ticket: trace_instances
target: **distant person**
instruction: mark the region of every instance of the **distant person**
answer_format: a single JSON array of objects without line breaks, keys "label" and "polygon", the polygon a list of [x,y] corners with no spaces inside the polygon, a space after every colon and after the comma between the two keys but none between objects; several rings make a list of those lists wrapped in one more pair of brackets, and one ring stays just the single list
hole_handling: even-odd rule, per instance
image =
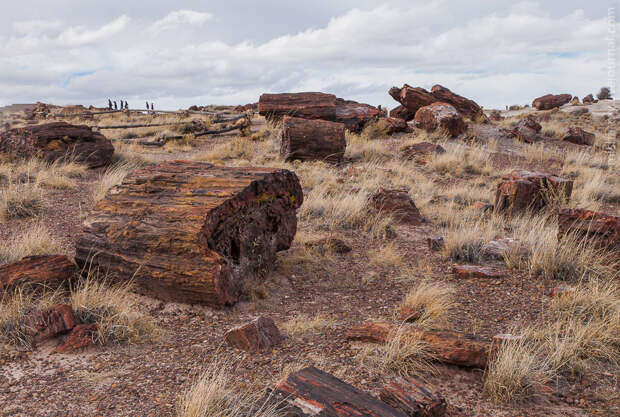
[{"label": "distant person", "polygon": [[116,101],[112,102],[114,103],[114,110],[118,110],[117,103]]},{"label": "distant person", "polygon": [[149,104],[147,100],[146,105],[146,109],[149,110]]},{"label": "distant person", "polygon": [[112,102],[109,98],[108,100],[108,109],[111,110],[112,110]]},{"label": "distant person", "polygon": [[128,103],[129,102],[125,101],[125,109],[128,110]]},{"label": "distant person", "polygon": [[151,110],[154,110],[154,105],[155,104],[151,103]]}]

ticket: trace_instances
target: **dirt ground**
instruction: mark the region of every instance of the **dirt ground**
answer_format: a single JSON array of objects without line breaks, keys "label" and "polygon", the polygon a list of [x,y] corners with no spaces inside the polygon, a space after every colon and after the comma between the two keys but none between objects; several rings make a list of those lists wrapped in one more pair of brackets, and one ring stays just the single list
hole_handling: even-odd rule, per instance
[{"label": "dirt ground", "polygon": [[[361,230],[340,230],[335,234],[353,248],[350,253],[334,256],[334,264],[307,275],[301,265],[291,264],[290,255],[304,246],[296,241],[290,250],[281,252],[275,269],[267,278],[263,298],[243,301],[233,307],[219,310],[208,307],[166,303],[136,294],[141,311],[151,316],[163,331],[162,341],[153,344],[92,347],[80,353],[66,354],[53,353],[53,344],[39,346],[35,351],[21,351],[8,347],[0,351],[0,416],[173,416],[178,397],[192,382],[199,371],[215,357],[222,355],[233,358],[237,366],[234,377],[241,386],[266,386],[279,380],[287,370],[311,364],[336,375],[358,388],[376,395],[388,376],[362,365],[357,357],[362,345],[345,340],[346,331],[368,320],[383,319],[392,320],[395,309],[412,285],[423,279],[448,283],[456,289],[449,328],[488,337],[534,322],[545,309],[549,300],[544,291],[557,283],[536,278],[522,271],[509,270],[502,261],[485,262],[506,272],[506,278],[498,280],[458,280],[449,272],[453,262],[427,248],[426,237],[440,233],[438,225],[430,219],[421,226],[395,225],[393,238],[388,241],[373,239]],[[449,416],[620,416],[620,398],[618,394],[618,369],[598,362],[582,377],[553,380],[549,390],[516,405],[504,406],[491,402],[482,388],[483,371],[437,364],[438,374],[425,376],[425,382],[446,396]],[[50,190],[46,193],[44,214],[40,218],[69,254],[73,251],[83,220],[93,205],[91,196],[93,187],[105,169],[100,167],[79,179],[79,186],[70,190]],[[319,331],[286,338],[284,343],[271,351],[252,354],[237,351],[223,345],[223,334],[232,327],[248,321],[258,315],[270,316],[279,325],[294,317],[324,317],[330,324]],[[484,190],[492,190],[502,173],[512,168],[523,168],[559,171],[561,167],[546,160],[524,159],[519,146],[496,124],[471,126],[464,144],[487,146],[495,173],[482,179]],[[161,159],[184,159],[212,149],[215,145],[239,140],[234,133],[216,137],[200,138],[188,149],[145,150]],[[368,259],[387,245],[396,249],[403,259],[396,265],[382,265]],[[436,184],[475,187],[476,175],[435,177]],[[0,239],[5,239],[21,230],[31,219],[0,223]],[[416,132],[381,140],[396,154],[400,142],[415,137]],[[316,229],[301,220],[298,233],[317,234]],[[346,161],[338,170],[343,177],[358,162]],[[620,203],[608,203],[603,208],[615,215],[620,214]],[[258,132],[267,126],[262,118],[254,118],[253,131]],[[411,163],[411,169],[430,176],[429,168]],[[579,146],[555,141],[550,145],[560,149]],[[492,137],[496,141],[492,150],[489,141]],[[493,203],[493,195],[489,192],[487,200]]]}]

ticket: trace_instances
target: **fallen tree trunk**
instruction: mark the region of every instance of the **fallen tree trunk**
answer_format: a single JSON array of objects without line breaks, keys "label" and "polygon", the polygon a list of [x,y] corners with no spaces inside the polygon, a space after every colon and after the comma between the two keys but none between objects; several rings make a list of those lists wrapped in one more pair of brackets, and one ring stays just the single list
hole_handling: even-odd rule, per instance
[{"label": "fallen tree trunk", "polygon": [[258,108],[259,114],[264,116],[268,119],[279,119],[285,116],[289,116],[307,119],[313,119],[334,120],[336,116],[336,96],[332,94],[328,94],[317,92],[310,92],[306,93],[262,94],[259,99]]},{"label": "fallen tree trunk", "polygon": [[[118,139],[126,143],[135,143],[140,145],[147,146],[160,147],[165,145],[168,141],[172,140],[176,140],[184,138],[184,135],[176,135],[174,136],[169,136],[157,139],[156,141],[147,141],[143,138],[129,139]],[[231,131],[244,129],[248,126],[244,124],[245,125],[235,125],[230,127],[214,130],[205,131],[194,133],[195,138],[196,137],[225,133]]]},{"label": "fallen tree trunk", "polygon": [[35,256],[25,257],[19,261],[12,263],[0,266],[0,292],[9,288],[25,284],[31,284],[42,285],[51,289],[55,289],[64,282],[69,281],[77,274],[77,268],[65,255],[41,255]]},{"label": "fallen tree trunk", "polygon": [[132,172],[100,202],[95,206],[90,217],[85,220],[82,233],[76,245],[76,262],[85,270],[94,266],[119,281],[134,280],[144,292],[164,300],[205,304],[217,307],[235,303],[248,276],[262,275],[273,266],[277,251],[288,249],[296,233],[296,210],[303,201],[302,189],[295,174],[284,169],[219,167],[206,163],[187,161],[171,161]]},{"label": "fallen tree trunk", "polygon": [[321,120],[310,120],[286,116],[282,120],[282,126],[279,135],[280,143],[280,154],[286,161],[297,160],[305,161],[312,160],[322,160],[330,162],[340,162],[343,158],[346,146],[345,135],[345,126],[341,123],[337,123]]}]

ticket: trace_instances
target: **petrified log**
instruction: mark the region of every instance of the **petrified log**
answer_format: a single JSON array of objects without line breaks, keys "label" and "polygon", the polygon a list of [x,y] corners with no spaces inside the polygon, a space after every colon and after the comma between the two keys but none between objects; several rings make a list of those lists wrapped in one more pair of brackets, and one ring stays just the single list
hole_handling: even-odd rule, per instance
[{"label": "petrified log", "polygon": [[22,284],[40,284],[50,288],[54,289],[64,282],[72,279],[75,275],[77,271],[76,265],[63,255],[40,255],[25,257],[18,262],[2,265],[0,267],[0,291]]},{"label": "petrified log", "polygon": [[595,141],[595,135],[582,129],[578,127],[570,127],[565,135],[561,140],[566,141],[581,145],[593,145]]},{"label": "petrified log", "polygon": [[56,347],[55,350],[58,353],[68,353],[83,348],[87,347],[93,344],[93,340],[98,330],[98,323],[93,323],[91,324],[80,324],[76,325]]},{"label": "petrified log", "polygon": [[422,221],[421,215],[415,204],[409,195],[406,189],[387,189],[380,187],[376,192],[372,194],[369,200],[371,206],[374,210],[386,213],[394,217],[398,222],[420,225]]},{"label": "petrified log", "polygon": [[337,98],[336,105],[335,117],[333,121],[344,124],[347,129],[353,132],[360,132],[368,122],[383,116],[383,113],[377,108],[368,104],[360,103],[354,101]]},{"label": "petrified log", "polygon": [[560,94],[558,95],[549,94],[536,98],[532,103],[532,107],[534,107],[538,110],[549,110],[554,108],[559,107],[570,102],[573,96],[570,94]]},{"label": "petrified log", "polygon": [[460,279],[483,278],[500,278],[504,276],[500,271],[494,268],[482,266],[470,265],[454,265],[452,268],[452,272],[456,277]]},{"label": "petrified log", "polygon": [[84,222],[82,234],[76,245],[76,262],[81,266],[96,267],[121,281],[133,279],[145,292],[161,299],[221,306],[235,303],[248,275],[265,273],[273,265],[277,251],[288,249],[296,232],[296,209],[302,204],[303,194],[297,176],[288,170],[246,167],[220,167],[205,163],[186,161],[171,161],[132,172],[100,202],[95,206],[90,217]]},{"label": "petrified log", "polygon": [[271,318],[261,316],[248,323],[235,327],[226,332],[225,337],[226,342],[231,346],[251,352],[255,352],[269,349],[282,342],[282,337],[278,328]]},{"label": "petrified log", "polygon": [[566,234],[574,234],[581,237],[587,237],[596,243],[596,247],[609,248],[615,248],[620,249],[620,217],[604,213],[581,209],[560,209],[558,213],[558,239],[562,239]]},{"label": "petrified log", "polygon": [[509,132],[519,140],[526,143],[534,143],[545,139],[538,134],[541,131],[542,127],[539,123],[530,116],[528,116],[518,122],[516,126]]},{"label": "petrified log", "polygon": [[378,119],[378,123],[379,123],[387,129],[387,134],[390,135],[401,132],[411,132],[411,129],[405,120],[401,118],[391,117],[386,117]]},{"label": "petrified log", "polygon": [[405,413],[346,383],[332,375],[324,372],[314,367],[309,367],[291,374],[282,382],[275,387],[274,392],[283,398],[285,403],[289,404],[301,411],[300,415],[309,416],[334,417],[407,417]]},{"label": "petrified log", "polygon": [[439,417],[444,416],[447,409],[447,403],[441,394],[432,390],[427,388],[417,381],[411,378],[404,378],[398,377],[384,385],[379,395],[381,400],[394,407],[403,411],[410,417]]},{"label": "petrified log", "polygon": [[[427,349],[434,359],[440,362],[468,367],[485,368],[487,364],[492,347],[490,341],[473,335],[453,331],[441,330],[425,330],[410,326],[404,326],[399,329],[404,337],[413,337],[421,340],[427,344]],[[398,328],[390,323],[386,322],[371,322],[349,331],[345,337],[350,340],[379,343],[387,343],[397,335]]]},{"label": "petrified log", "polygon": [[415,115],[418,110],[423,107],[431,104],[437,101],[437,99],[425,89],[418,87],[412,87],[405,83],[402,88],[392,87],[389,91],[390,95],[410,112]]},{"label": "petrified log", "polygon": [[509,215],[529,209],[533,211],[538,211],[545,207],[550,199],[561,199],[567,201],[571,196],[573,185],[573,181],[546,173],[534,172],[518,169],[501,178],[503,179],[498,185],[494,207],[494,211],[505,213]]},{"label": "petrified log", "polygon": [[62,159],[68,159],[87,164],[91,168],[103,166],[110,163],[114,150],[113,144],[100,133],[92,131],[90,127],[83,125],[73,125],[63,122],[57,122],[30,126],[10,130],[0,134],[0,153],[5,153],[13,157],[26,159],[36,157],[50,162]]},{"label": "petrified log", "polygon": [[486,121],[487,119],[481,107],[476,103],[474,101],[454,93],[447,88],[440,85],[436,85],[431,88],[431,93],[435,100],[435,101],[447,103],[453,106],[460,114],[473,120]]},{"label": "petrified log", "polygon": [[583,104],[592,104],[597,102],[599,100],[595,100],[592,94],[590,94],[586,96],[582,99]]},{"label": "petrified log", "polygon": [[400,105],[390,111],[389,115],[390,117],[403,119],[406,121],[410,121],[414,119],[415,114],[416,113],[411,111],[404,106]]},{"label": "petrified log", "polygon": [[335,120],[336,116],[336,101],[337,99],[335,95],[318,92],[306,92],[302,93],[262,94],[257,105],[259,114],[271,119],[279,119],[286,115],[306,119],[314,119]]},{"label": "petrified log", "polygon": [[35,343],[43,340],[48,339],[67,332],[80,323],[70,305],[59,304],[43,311],[35,311],[28,314],[24,319],[26,330]]},{"label": "petrified log", "polygon": [[415,113],[414,122],[416,127],[429,131],[433,131],[439,129],[447,132],[450,136],[455,137],[465,132],[467,127],[460,113],[450,104],[442,102],[436,102],[432,104],[421,108]]},{"label": "petrified log", "polygon": [[307,161],[310,160],[321,160],[331,162],[341,162],[346,148],[345,133],[345,128],[344,124],[321,120],[310,120],[294,117],[284,116],[281,129],[279,134],[280,144],[280,153],[286,161],[297,160]]}]

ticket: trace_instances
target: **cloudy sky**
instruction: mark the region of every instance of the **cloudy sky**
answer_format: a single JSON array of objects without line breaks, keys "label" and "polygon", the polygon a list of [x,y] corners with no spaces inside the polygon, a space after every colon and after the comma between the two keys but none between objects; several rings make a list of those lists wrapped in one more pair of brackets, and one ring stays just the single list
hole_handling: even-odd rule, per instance
[{"label": "cloudy sky", "polygon": [[[545,93],[571,93],[581,97],[608,84],[608,9],[617,2],[604,0],[477,1],[445,0],[317,0],[305,2],[286,0],[148,0],[79,0],[4,0],[0,6],[0,105],[41,101],[62,104],[105,105],[107,97],[127,99],[132,107],[141,107],[147,98],[161,108],[175,109],[195,104],[240,104],[257,101],[262,92],[322,91],[364,102],[394,107],[396,103],[386,94],[390,86],[407,84],[429,88],[437,82],[490,108],[519,103],[524,104]],[[615,24],[616,36],[620,33],[620,24]]]}]

